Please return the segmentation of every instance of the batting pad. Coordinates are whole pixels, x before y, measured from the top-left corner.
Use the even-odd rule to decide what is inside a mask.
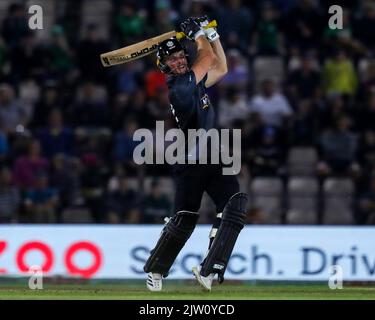
[[[204,276],[207,276],[212,273],[217,273],[219,277],[219,283],[223,282],[224,278],[224,274],[231,254],[240,232],[244,228],[246,217],[246,206],[248,199],[247,193],[237,193],[230,198],[223,211],[223,215],[222,222],[206,258],[204,262],[200,273]]]

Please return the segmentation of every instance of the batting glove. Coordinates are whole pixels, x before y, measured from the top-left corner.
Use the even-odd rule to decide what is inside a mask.
[[[220,38],[219,34],[217,32],[216,28],[209,28],[205,29],[204,27],[208,25],[210,21],[207,15],[201,17],[196,19],[196,20],[199,24],[203,30],[207,39],[210,43],[215,41]]]
[[[188,18],[182,23],[180,25],[181,30],[182,30],[188,39],[192,40],[196,40],[198,37],[202,35],[205,36],[205,32],[202,30],[198,22],[190,18]]]

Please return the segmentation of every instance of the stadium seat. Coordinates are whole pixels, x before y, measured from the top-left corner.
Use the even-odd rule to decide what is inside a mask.
[[[281,223],[282,207],[282,194],[283,190],[282,181],[278,178],[259,177],[254,179],[251,183],[250,188],[250,205],[253,207],[258,208],[262,211],[264,218],[264,223],[271,224],[276,224]]]
[[[310,147],[295,147],[291,148],[288,154],[288,172],[290,176],[310,176],[314,174],[316,165],[318,158],[317,153],[315,149]]]
[[[140,189],[140,182],[138,178],[128,178],[127,181],[128,179],[128,184],[131,189],[133,189],[133,190],[138,192]]]
[[[84,0],[82,5],[81,34],[83,34],[86,27],[90,24],[95,23],[99,28],[101,35],[106,38],[110,37],[111,16],[112,8],[112,1],[94,0]]]
[[[216,212],[216,208],[213,201],[212,200],[205,191],[202,198],[201,205],[199,211],[200,214],[199,223],[212,223],[215,218]]]
[[[278,178],[260,177],[258,178],[253,179],[250,185],[250,192],[257,195],[262,196],[280,196],[282,192],[282,183],[281,179]]]
[[[341,225],[354,224],[351,208],[352,206],[352,198],[339,197],[333,196],[335,197],[325,197],[325,206],[323,218],[323,224],[336,225]]]
[[[364,82],[368,80],[370,72],[369,72],[375,65],[375,59],[374,59],[363,58],[359,60],[358,65],[358,74],[361,82]]]
[[[323,186],[324,194],[327,195],[334,196],[332,195],[341,196],[351,196],[354,190],[354,186],[353,181],[347,178],[329,178],[327,179],[326,179]]]
[[[61,222],[64,223],[70,223],[74,224],[77,223],[84,224],[93,223],[93,220],[91,214],[89,210],[85,208],[66,208],[62,213],[61,218]]]
[[[251,206],[261,210],[262,214],[263,224],[280,224],[282,219],[282,204],[281,197],[269,196],[261,196],[255,195],[252,197]]]
[[[270,79],[274,80],[276,84],[280,84],[283,78],[284,72],[284,67],[282,59],[279,57],[271,57],[259,56],[254,59],[253,68],[253,75],[254,73],[256,92],[259,87],[262,81],[267,80],[265,79]]]
[[[173,204],[175,192],[175,187],[173,179],[169,177],[146,177],[144,180],[143,189],[145,194],[150,193],[152,181],[156,180],[159,182],[161,191],[168,196],[169,199]]]
[[[353,198],[354,186],[353,182],[349,179],[345,178],[328,178],[324,183],[323,187],[324,197],[324,205],[323,220],[323,224],[353,224],[352,207],[352,202]]]
[[[126,178],[129,188],[137,192],[139,192],[140,188],[140,182],[138,178]],[[119,179],[117,178],[113,178],[109,181],[108,186],[108,191],[111,192],[118,190],[119,186]]]
[[[288,184],[288,191],[289,195],[298,196],[316,196],[319,188],[317,180],[315,178],[303,177],[293,177],[289,179]]]
[[[294,177],[289,180],[287,185],[288,199],[288,203],[287,222],[291,224],[316,224],[318,220],[317,210],[318,190],[319,190],[318,183],[315,178],[298,177]]]

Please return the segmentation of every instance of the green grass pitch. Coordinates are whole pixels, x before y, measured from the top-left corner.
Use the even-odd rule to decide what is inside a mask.
[[[354,300],[375,300],[375,285],[344,285],[343,289],[331,290],[327,284],[305,283],[301,284],[263,283],[237,283],[231,282],[220,285],[214,285],[211,292],[204,292],[199,285],[192,281],[166,281],[163,284],[163,291],[159,293],[149,292],[146,288],[144,282],[136,281],[104,283],[94,283],[96,282],[63,284],[53,283],[44,284],[42,290],[32,290],[28,288],[28,282],[7,283],[0,280],[0,300],[7,299],[26,299],[89,300],[105,299],[116,300],[147,300],[151,299],[162,300],[170,300],[174,299],[183,300],[229,300],[233,299],[244,300],[341,300],[349,299]]]

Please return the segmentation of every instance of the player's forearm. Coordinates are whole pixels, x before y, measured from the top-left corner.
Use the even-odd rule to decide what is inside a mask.
[[[221,44],[220,39],[217,39],[217,40],[210,43],[214,53],[216,57],[215,62],[214,68],[223,73],[226,74],[228,70],[226,56],[223,48]]]
[[[207,59],[211,62],[209,63],[212,64],[215,57],[215,55],[213,49],[210,44],[204,36],[200,36],[200,37],[196,39],[197,49],[197,61],[203,58]]]

